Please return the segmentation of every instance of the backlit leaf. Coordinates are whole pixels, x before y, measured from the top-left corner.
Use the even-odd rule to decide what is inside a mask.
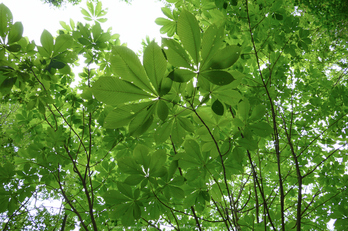
[[[118,107],[114,110],[109,113],[104,120],[105,122],[104,126],[107,128],[113,128],[111,129],[122,127],[130,123],[134,117],[138,115],[141,111],[145,110],[154,102],[148,102],[146,103],[133,104],[123,105]]]
[[[194,15],[189,12],[185,10],[183,10],[180,15],[178,19],[177,28],[177,32],[183,45],[185,48],[189,53],[197,66],[199,59],[200,43],[201,45],[200,31],[198,23]]]
[[[186,52],[179,43],[172,39],[164,38],[162,38],[162,45],[163,43],[165,53],[170,64],[177,67],[182,67],[191,68],[190,60],[187,53]]]
[[[122,46],[117,46],[112,49],[110,58],[111,64],[112,69],[115,74],[119,76],[123,79],[127,81],[132,83],[140,88],[154,93],[153,89],[150,84],[144,69],[140,62],[139,58],[137,56],[133,51],[126,47]]]
[[[159,100],[157,106],[157,114],[159,118],[163,121],[165,121],[167,119],[169,110],[167,105],[163,100]]]
[[[53,36],[46,30],[45,29],[41,35],[40,39],[42,46],[47,52],[50,56],[53,50]]]
[[[224,107],[222,103],[217,99],[216,99],[212,105],[212,110],[213,110],[215,114],[222,116],[224,113]]]
[[[202,45],[201,57],[202,59],[201,66],[204,66],[205,62],[209,61],[221,47],[223,43],[223,36],[224,28],[222,27],[218,27],[215,25],[211,25],[205,32],[203,36]]]
[[[59,35],[56,39],[54,47],[54,54],[57,54],[61,52],[67,51],[73,44],[73,40],[71,36],[66,34],[61,34],[63,35]]]
[[[238,59],[242,49],[241,47],[235,45],[231,45],[217,51],[214,56],[201,67],[200,70],[205,70],[210,68],[215,69],[224,69],[228,68],[234,64]]]
[[[158,93],[160,85],[160,84],[164,76],[165,70],[166,72],[167,63],[160,47],[153,41],[146,47],[146,48],[144,52],[144,59],[143,61],[146,72],[151,82],[154,86]]]
[[[13,21],[13,17],[11,12],[8,7],[6,7],[2,2],[0,5],[0,36],[4,38],[7,34]]]
[[[22,38],[23,30],[23,26],[21,22],[15,22],[11,27],[8,37],[8,43],[11,44],[17,42]]]
[[[133,84],[115,77],[100,77],[93,85],[91,90],[96,98],[104,103],[112,105],[117,105],[132,101],[137,101],[141,99],[153,97],[150,94],[144,91]]]
[[[226,85],[232,82],[234,79],[233,77],[229,72],[220,70],[207,70],[209,71],[204,71],[199,73],[199,75],[205,78],[211,82],[212,83],[218,85]]]
[[[176,69],[170,73],[168,77],[172,80],[176,82],[181,82],[179,83],[187,82],[193,78],[193,77],[197,74],[189,70],[185,69]]]

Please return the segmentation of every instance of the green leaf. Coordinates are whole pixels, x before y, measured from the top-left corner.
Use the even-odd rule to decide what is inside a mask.
[[[180,116],[178,117],[177,118],[177,119],[179,123],[186,131],[190,132],[194,132],[195,130],[195,129],[192,123],[189,118]]]
[[[162,38],[162,43],[164,47],[164,51],[170,64],[171,64],[176,67],[182,67],[191,68],[190,60],[188,55],[186,52],[179,43],[172,39],[164,38]]]
[[[64,68],[66,64],[62,62],[58,61],[54,61],[52,60],[49,65],[50,68],[60,69]]]
[[[88,3],[87,1],[87,6],[90,13],[92,13],[90,14],[94,16],[95,15],[94,11],[95,13],[94,8],[95,10],[94,5],[93,3],[89,1]]]
[[[209,61],[220,48],[222,46],[223,42],[223,38],[224,28],[222,27],[218,27],[215,25],[211,25],[206,31],[203,36],[202,45],[201,55],[202,61],[200,65],[204,67],[205,62]]]
[[[123,105],[118,107],[107,115],[104,121],[105,121],[105,127],[114,129],[115,128],[119,128],[124,126],[130,123],[134,117],[138,115],[141,111],[146,110],[154,102],[148,102],[144,103],[134,104]]]
[[[141,112],[136,116],[134,118],[130,123],[129,126],[129,134],[134,137],[138,137],[144,133],[152,124],[153,120],[153,108],[155,107],[151,107],[151,110],[147,111],[143,111]]]
[[[178,168],[178,160],[173,160],[170,164],[170,165],[168,169],[168,176],[167,181],[168,181],[172,178],[173,178],[174,175]],[[176,177],[175,179],[177,178],[181,178],[182,180],[182,184],[176,184],[176,182],[172,182],[175,180],[173,179],[170,183],[174,185],[179,185],[179,186],[183,184],[184,183],[184,179],[181,175],[180,177]]]
[[[13,44],[11,45],[6,47],[7,50],[11,52],[19,52],[21,50],[21,46],[18,44]]]
[[[146,71],[147,75],[157,91],[158,93],[159,91],[160,84],[164,76],[164,74],[166,70],[167,64],[161,48],[153,41],[146,47],[146,48],[144,52],[144,57],[143,59],[144,67]]]
[[[93,85],[91,90],[97,99],[107,104],[113,105],[117,105],[125,103],[132,101],[138,101],[142,99],[148,98],[152,98],[153,96],[139,88],[133,84],[115,77],[100,77]]]
[[[199,144],[194,140],[190,139],[189,139],[185,141],[184,146],[184,147],[186,154],[191,156],[198,160],[202,163],[203,163],[203,159],[201,153]]]
[[[159,118],[163,121],[165,121],[167,119],[169,110],[167,105],[163,100],[159,100],[157,106],[157,114]]]
[[[229,72],[220,70],[207,70],[209,71],[204,71],[199,73],[199,75],[205,78],[211,82],[212,83],[218,85],[226,85],[232,82],[234,79],[233,77]]]
[[[136,162],[139,164],[143,165],[145,170],[146,170],[150,167],[149,166],[151,159],[149,155],[149,150],[147,146],[140,144],[139,144],[134,148],[133,152],[133,156]]]
[[[206,70],[211,68],[214,69],[224,69],[228,68],[234,64],[238,59],[240,55],[242,48],[238,46],[234,45],[231,45],[217,51],[213,57],[203,65],[200,69],[200,71]]]
[[[309,45],[312,44],[312,40],[309,38],[304,38],[303,41],[304,43]]]
[[[139,205],[137,204],[139,203],[134,203],[133,208],[133,217],[136,219],[140,219],[141,217],[141,209]]]
[[[119,76],[123,79],[127,81],[132,83],[142,89],[155,93],[148,80],[146,73],[137,56],[133,51],[126,47],[122,46],[117,46],[112,49],[110,58],[111,66],[114,73]]]
[[[160,84],[159,96],[161,97],[167,94],[171,89],[173,81],[168,77],[167,77],[163,79],[162,80]]]
[[[307,38],[308,37],[310,33],[309,30],[305,30],[302,28],[300,28],[299,33],[300,38],[303,39]]]
[[[238,107],[238,113],[239,117],[243,120],[241,121],[247,121],[247,120],[249,116],[250,105],[248,101],[246,100],[242,100],[244,101],[239,102]]]
[[[185,10],[183,10],[180,15],[178,19],[177,26],[177,32],[184,47],[189,53],[193,59],[196,65],[198,65],[199,58],[200,44],[201,46],[200,29],[198,23],[194,15],[189,12]]]
[[[65,30],[70,31],[71,31],[71,28],[63,21],[58,22],[60,23],[60,24]]]
[[[172,14],[170,9],[166,7],[162,7],[161,10],[163,13],[165,15],[169,18],[174,20],[174,18]]]
[[[120,192],[126,196],[130,198],[133,198],[133,193],[131,188],[128,184],[120,183],[122,182],[117,182],[117,187]]]
[[[41,100],[39,100],[38,103],[38,109],[40,113],[44,115],[45,113],[45,106]]]
[[[133,158],[127,157],[123,157],[125,158],[120,159],[117,161],[117,165],[120,171],[124,173],[131,174],[143,174],[143,172],[140,166],[135,162]]]
[[[160,167],[164,165],[166,161],[167,157],[166,151],[162,149],[161,150],[157,150],[152,154],[151,158],[150,169],[152,169]]]
[[[242,97],[240,93],[238,91],[230,89],[225,89],[225,87],[221,88],[218,88],[218,89],[214,91],[212,95],[216,96],[219,100],[226,104],[231,105],[233,106],[238,104],[238,103]]]
[[[75,30],[75,23],[72,18],[71,20],[70,18],[70,26],[72,30]]]
[[[97,2],[95,9],[94,15],[95,14],[96,16],[100,16],[99,15],[102,11],[102,2]]]
[[[154,136],[155,142],[158,144],[162,143],[168,139],[171,133],[173,121],[171,121],[169,122],[163,123],[163,124],[157,127]]]
[[[252,151],[257,150],[258,146],[257,142],[255,140],[243,138],[239,140],[238,139],[238,144],[245,148],[246,149]]]
[[[212,109],[215,114],[222,116],[224,113],[224,107],[222,103],[217,99],[216,99],[212,105]]]
[[[40,39],[42,46],[46,51],[49,55],[50,56],[52,52],[54,47],[53,46],[53,38],[51,34],[46,30],[45,29],[41,35]]]
[[[82,8],[81,9],[81,13],[87,17],[91,18],[91,16],[88,11]]]
[[[10,31],[8,37],[8,44],[11,44],[17,42],[22,38],[23,30],[23,26],[21,22],[16,22],[11,26]]]
[[[167,155],[165,150],[158,150],[154,152],[151,158],[150,169],[150,176],[155,177],[159,177],[164,176],[167,172],[166,168],[164,166],[165,163],[167,158]]]
[[[262,118],[264,115],[266,111],[266,107],[264,105],[260,104],[258,105],[254,108],[250,117],[250,120],[256,121]]]
[[[168,76],[170,79],[176,82],[181,82],[179,83],[187,82],[193,78],[196,74],[190,70],[184,69],[175,69],[175,70],[171,72]]]
[[[249,127],[255,134],[261,137],[266,137],[273,133],[273,130],[271,126],[267,123],[263,122],[259,122],[251,125]]]
[[[6,7],[2,2],[0,5],[0,36],[4,39],[9,31],[13,21],[13,17],[11,12],[8,7]]]
[[[166,187],[170,188],[169,189],[174,198],[177,199],[181,200],[185,198],[185,193],[183,189],[182,188],[170,185]]]
[[[133,205],[129,206],[126,212],[122,214],[119,215],[123,216],[121,218],[122,225],[125,226],[125,227],[134,225],[134,220],[135,220],[133,212],[133,206],[131,206]]]
[[[133,174],[135,175],[131,175],[126,178],[124,182],[126,184],[133,186],[139,184],[143,179],[144,181],[145,177],[144,175],[139,175]]]
[[[180,147],[184,140],[185,135],[186,136],[184,128],[182,127],[178,121],[179,120],[175,120],[173,124],[171,134],[170,133],[173,143],[178,146]]]
[[[114,190],[109,190],[111,191],[107,191],[103,196],[104,201],[105,199],[106,204],[110,205],[114,205],[123,203],[129,201],[129,198],[126,197],[118,191]]]
[[[73,40],[71,36],[66,34],[60,34],[56,39],[54,47],[54,55],[58,54],[58,53],[67,51],[68,49],[72,47],[73,43]]]
[[[281,14],[275,13],[275,18],[278,20],[283,20],[283,16]]]

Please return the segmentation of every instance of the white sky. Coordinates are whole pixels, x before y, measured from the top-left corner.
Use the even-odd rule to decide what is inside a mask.
[[[157,0],[133,0],[131,4],[127,4],[121,0],[102,0],[103,9],[108,8],[108,14],[104,17],[108,18],[108,22],[100,24],[105,31],[111,26],[113,33],[120,34],[121,43],[127,43],[128,47],[136,52],[142,48],[141,41],[148,35],[159,43],[161,40],[160,27],[154,23],[155,19],[164,16],[160,9],[165,5]],[[0,3],[4,3],[11,11],[15,21],[21,21],[24,27],[24,36],[26,36],[31,40],[35,40],[36,44],[40,44],[40,38],[41,34],[44,29],[48,30],[54,37],[57,36],[57,31],[62,28],[58,21],[63,21],[68,24],[71,17],[75,22],[79,21],[83,23],[89,23],[84,20],[80,10],[81,7],[87,9],[86,0],[83,0],[79,5],[75,6],[68,4],[60,9],[53,8],[39,0],[0,0]]]

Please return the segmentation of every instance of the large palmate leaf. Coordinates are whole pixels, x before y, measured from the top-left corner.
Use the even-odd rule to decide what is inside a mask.
[[[146,111],[147,109],[154,102],[146,102],[144,103],[133,104],[123,105],[118,107],[107,115],[104,121],[104,126],[107,128],[117,128],[122,127],[130,123],[134,117],[135,117],[142,111]]]
[[[49,32],[46,30],[45,29],[41,35],[40,40],[41,41],[42,47],[47,53],[47,54],[49,58],[53,50],[54,42],[53,37],[50,32]],[[40,50],[39,51],[41,54]]]
[[[184,47],[189,53],[193,59],[196,65],[198,65],[199,57],[200,46],[201,44],[200,31],[198,23],[194,15],[189,12],[185,10],[183,10],[180,15],[178,19],[177,28],[177,32]]]
[[[211,82],[212,83],[218,85],[226,85],[232,82],[234,79],[233,77],[229,72],[220,70],[207,70],[209,71],[204,71],[199,73],[199,75],[205,78]]]
[[[23,26],[21,22],[15,22],[11,27],[8,37],[8,43],[11,44],[17,42],[22,38],[23,30]]]
[[[4,38],[5,38],[11,26],[13,21],[13,17],[11,12],[8,7],[6,7],[2,2],[0,5],[0,36]]]
[[[164,77],[164,74],[166,70],[167,64],[166,60],[160,47],[153,41],[146,48],[144,52],[143,64],[147,74],[151,82],[155,88],[158,93],[159,91],[161,82]]]
[[[176,82],[181,82],[179,83],[187,82],[193,78],[196,74],[190,70],[184,69],[175,69],[175,70],[171,72],[168,76],[170,79]]]
[[[101,77],[93,84],[92,91],[97,99],[107,104],[113,105],[117,105],[146,98],[152,97],[150,94],[144,91],[133,84],[115,77]]]
[[[147,91],[155,93],[148,80],[147,76],[143,67],[140,62],[139,58],[137,56],[133,51],[126,47],[122,46],[117,46],[112,49],[110,58],[111,64],[112,69],[115,74],[119,76],[123,79],[130,82],[139,87]]]
[[[182,67],[191,68],[190,60],[188,55],[186,52],[179,43],[174,40],[175,39],[162,38],[162,42],[164,49],[165,53],[170,64],[171,64],[176,67]]]
[[[64,34],[60,35],[56,38],[56,39],[54,47],[54,55],[59,54],[57,53],[63,52],[70,48],[73,44],[73,39],[70,35]]]
[[[215,25],[211,25],[205,32],[203,36],[202,44],[201,57],[202,61],[200,65],[202,66],[212,58],[215,54],[221,47],[223,43],[223,38],[224,28],[222,27],[218,27]]]
[[[201,71],[204,70],[211,69],[209,68],[216,69],[224,69],[228,68],[234,64],[238,59],[241,51],[242,49],[241,47],[234,45],[230,45],[232,46],[226,46],[225,48],[218,50],[215,54],[211,59],[204,63],[200,69]]]
[[[151,125],[153,121],[153,115],[155,107],[152,105],[151,105],[146,109],[148,110],[143,110],[138,113],[132,120],[129,125],[129,134],[135,137],[137,137],[143,134]]]

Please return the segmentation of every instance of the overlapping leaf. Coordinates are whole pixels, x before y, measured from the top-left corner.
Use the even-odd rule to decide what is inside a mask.
[[[92,90],[95,96],[98,100],[111,105],[117,105],[125,103],[132,101],[138,101],[142,99],[152,97],[150,94],[144,91],[133,84],[115,77],[101,77],[93,84]]]
[[[141,64],[139,59],[135,53],[127,47],[121,46],[117,46],[112,49],[110,60],[112,69],[116,75],[120,76],[123,79],[127,81],[132,83],[142,89],[155,93],[152,86],[151,86],[146,74],[144,68]]]
[[[195,64],[198,64],[199,60],[199,54],[201,42],[199,25],[196,19],[192,14],[185,10],[183,10],[180,15],[178,19],[177,28],[177,32],[183,45],[185,48],[189,53],[193,59]]]
[[[155,88],[157,92],[159,92],[160,84],[164,76],[165,70],[166,72],[167,63],[160,47],[153,41],[147,47],[144,52],[144,57],[143,59],[144,67],[149,78],[151,82]]]

